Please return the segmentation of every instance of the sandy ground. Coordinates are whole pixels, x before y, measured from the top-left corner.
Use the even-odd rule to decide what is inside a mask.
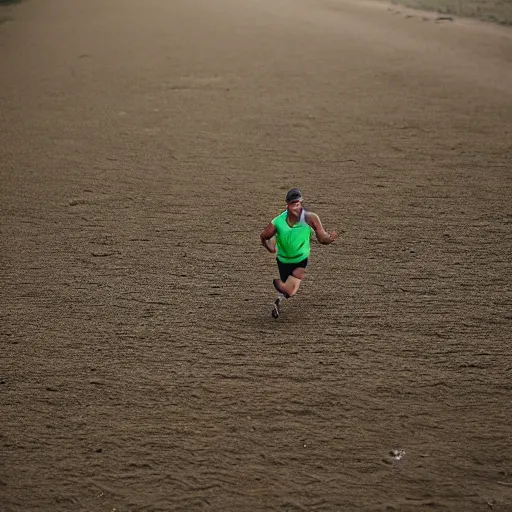
[[[0,199],[1,203],[0,304],[0,509],[4,512],[127,511],[512,511],[511,341],[512,328],[512,31],[480,24],[443,23],[397,15],[369,3],[334,0],[158,0],[111,2],[100,0],[43,0],[23,3],[9,9],[12,21],[0,26]],[[299,295],[288,302],[278,322],[270,317],[276,263],[259,245],[259,233],[282,208],[285,190],[298,185],[327,228],[344,232],[338,243],[329,247],[313,246],[310,269]],[[389,456],[392,448],[406,451],[401,461]]]

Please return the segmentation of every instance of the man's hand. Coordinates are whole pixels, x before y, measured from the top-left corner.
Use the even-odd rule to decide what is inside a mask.
[[[321,231],[318,231],[316,234],[317,239],[319,243],[324,245],[328,245],[332,243],[337,239],[338,235],[337,236],[336,230],[329,234],[324,230]]]
[[[267,240],[262,240],[263,246],[271,253],[276,253],[277,251],[276,247],[275,242],[271,241],[273,240],[271,239]]]

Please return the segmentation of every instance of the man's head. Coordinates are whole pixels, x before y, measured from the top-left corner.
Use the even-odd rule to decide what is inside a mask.
[[[294,189],[289,190],[286,196],[287,210],[293,214],[297,216],[299,215],[302,209],[302,205],[303,199],[301,191],[297,188],[292,188]]]
[[[302,201],[302,195],[301,191],[297,188],[292,188],[294,189],[289,190],[286,195],[286,203],[289,204],[296,201]]]

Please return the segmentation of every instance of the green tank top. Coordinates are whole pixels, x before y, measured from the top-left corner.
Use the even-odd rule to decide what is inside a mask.
[[[287,210],[272,220],[272,224],[276,227],[276,237],[277,258],[284,263],[296,263],[308,258],[310,251],[310,241],[312,230],[305,220],[305,211],[303,208],[299,221],[291,228],[286,221],[288,213]]]

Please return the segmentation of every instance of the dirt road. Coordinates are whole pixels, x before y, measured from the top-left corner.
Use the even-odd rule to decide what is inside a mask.
[[[12,21],[0,26],[0,190],[1,212],[0,510],[7,512],[270,511],[512,511],[511,383],[512,283],[512,30],[472,23],[436,23],[431,17],[395,15],[381,4],[335,0],[159,0],[111,2],[100,0],[40,0],[11,7]],[[278,322],[270,317],[276,263],[259,245],[258,233],[282,210],[285,191],[298,185],[327,228],[344,232],[338,243],[328,247],[314,245],[307,277],[299,295],[288,302]],[[401,461],[388,455],[392,448],[406,451]]]

